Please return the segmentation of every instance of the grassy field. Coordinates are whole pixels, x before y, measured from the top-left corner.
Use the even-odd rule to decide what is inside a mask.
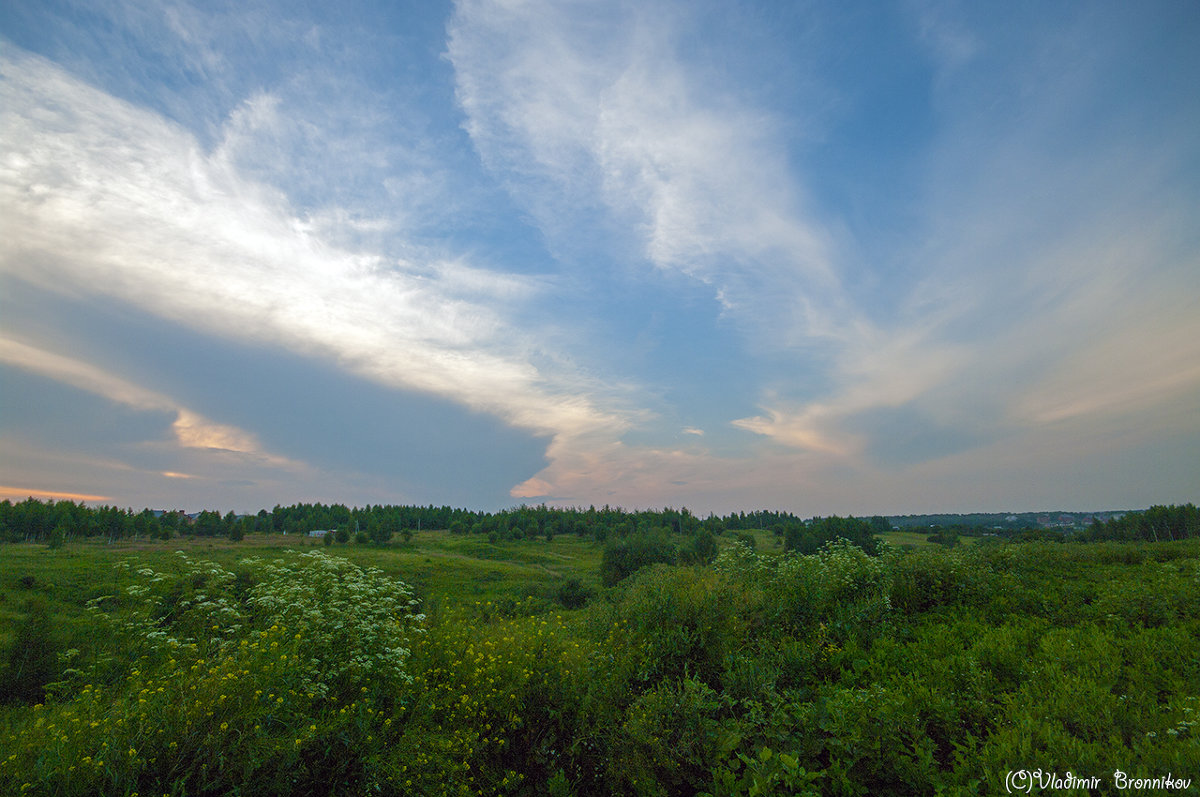
[[[8,645],[25,601],[35,597],[45,603],[68,636],[75,637],[87,625],[84,609],[85,602],[114,588],[114,565],[122,561],[157,567],[173,562],[177,551],[232,567],[243,558],[257,557],[269,559],[290,551],[328,551],[365,567],[375,567],[412,585],[422,603],[520,600],[532,596],[549,600],[568,578],[578,578],[586,587],[598,588],[602,543],[563,534],[551,540],[523,540],[494,544],[480,538],[427,529],[408,542],[394,541],[383,546],[348,544],[323,545],[321,539],[295,535],[253,534],[236,543],[224,538],[181,537],[171,540],[121,540],[110,544],[98,539],[74,542],[54,551],[43,545],[7,545],[0,548],[0,645]]]
[[[898,547],[913,547],[917,548],[930,547],[940,547],[939,543],[928,541],[929,533],[924,531],[893,531],[877,535],[879,539],[884,540],[889,544]],[[979,538],[975,537],[964,536],[959,538],[959,545],[971,545],[976,543]]]
[[[1200,658],[1191,654],[1200,635],[1200,542],[933,546],[918,532],[892,532],[893,552],[876,558],[842,545],[809,557],[780,557],[779,537],[754,531],[756,554],[721,536],[722,553],[712,566],[651,566],[609,589],[599,579],[604,543],[572,535],[491,543],[482,537],[425,530],[408,543],[324,545],[318,538],[252,535],[237,543],[222,538],[0,546],[0,646],[10,678],[23,644],[41,647],[58,683],[41,707],[15,701],[0,710],[0,793],[73,795],[364,794],[658,795],[1000,793],[1008,770],[1034,766],[1106,777],[1118,768],[1144,777],[1200,770]],[[585,607],[567,610],[560,591],[574,579],[588,599]]]

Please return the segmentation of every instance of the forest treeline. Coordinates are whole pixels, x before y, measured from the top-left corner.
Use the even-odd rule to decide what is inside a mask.
[[[600,541],[665,537],[679,534],[693,539],[682,557],[708,561],[716,552],[710,538],[728,532],[769,531],[782,540],[784,549],[804,554],[813,553],[829,540],[844,538],[873,554],[876,535],[892,530],[892,521],[879,515],[868,519],[832,516],[803,519],[789,512],[764,510],[699,517],[686,508],[631,511],[614,507],[562,508],[525,505],[492,513],[445,506],[373,505],[352,508],[342,504],[302,503],[244,515],[207,510],[191,516],[180,511],[135,510],[113,506],[92,507],[69,501],[42,501],[31,498],[20,502],[0,501],[0,540],[10,542],[44,542],[54,545],[79,537],[167,539],[182,535],[239,539],[250,533],[307,534],[318,529],[334,533],[330,540],[383,543],[398,536],[406,539],[423,529],[448,529],[453,533],[485,536],[491,542],[554,537],[560,534],[572,534]],[[1200,510],[1190,503],[1184,505],[1156,506],[1105,521],[1099,519],[1087,528],[1072,532],[1044,529],[1006,529],[990,532],[1018,540],[1163,541],[1200,537]],[[932,529],[934,541],[953,540],[959,535],[977,535],[989,531],[984,527],[963,524]]]
[[[69,501],[43,501],[32,498],[20,502],[0,501],[0,540],[49,542],[57,533],[63,537],[154,538],[182,535],[235,537],[251,533],[305,534],[318,530],[366,533],[371,541],[388,541],[392,536],[416,533],[423,529],[444,529],[454,533],[483,535],[494,541],[547,538],[560,534],[574,534],[604,541],[611,537],[645,536],[660,533],[692,536],[704,532],[716,534],[757,529],[771,530],[779,537],[790,537],[797,548],[807,546],[805,530],[811,531],[826,519],[804,520],[791,513],[765,510],[699,518],[687,508],[633,511],[613,507],[563,508],[525,505],[492,513],[445,506],[373,505],[352,508],[342,504],[302,503],[244,515],[207,510],[191,516],[179,511],[135,510],[113,506],[90,507]],[[844,530],[847,538],[861,536],[865,530],[890,530],[887,520],[879,516],[869,521],[839,518],[829,519]]]

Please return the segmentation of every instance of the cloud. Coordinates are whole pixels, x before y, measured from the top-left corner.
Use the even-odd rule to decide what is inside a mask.
[[[137,465],[173,485],[211,477],[205,460],[260,457],[226,481],[271,485],[272,455],[313,462],[334,437],[374,443],[361,475],[379,495],[401,492],[382,459],[438,436],[405,434],[406,414],[456,426],[457,440],[508,425],[501,449],[475,472],[501,472],[512,497],[625,502],[798,503],[815,494],[852,508],[854,486],[895,502],[944,482],[970,496],[990,473],[1038,487],[1020,457],[1069,469],[1070,456],[1131,454],[1140,464],[1197,434],[1200,269],[1196,255],[1195,103],[1179,102],[1196,72],[1195,55],[1179,43],[1185,12],[1066,7],[1008,14],[937,0],[907,2],[870,25],[833,2],[762,14],[711,3],[461,2],[444,28],[439,14],[401,12],[425,36],[447,34],[445,58],[431,67],[436,44],[311,14],[274,21],[268,14],[108,6],[94,41],[80,20],[53,17],[55,64],[11,45],[0,60],[1,269],[7,282],[67,305],[104,304],[187,328],[187,344],[251,371],[287,357],[273,373],[302,390],[305,376],[338,383],[285,418],[255,418],[256,397],[222,403],[196,378],[169,378],[111,341],[77,348],[24,311],[4,361],[130,409],[113,428],[158,433],[180,457]],[[304,418],[326,417],[322,438],[289,444]],[[122,38],[139,41],[170,74],[147,82],[145,57]],[[461,117],[445,100],[451,79]],[[100,482],[77,491],[114,495]]]
[[[793,447],[894,466],[946,458],[966,450],[982,458],[997,445],[1023,441],[1033,457],[1051,428],[1070,423],[1072,450],[1085,451],[1088,427],[1103,439],[1115,423],[1132,423],[1147,440],[1160,433],[1165,419],[1177,425],[1200,392],[1200,319],[1192,306],[1200,284],[1195,238],[1194,185],[1181,178],[1195,145],[1183,133],[1196,115],[1151,99],[1109,109],[1105,92],[1125,65],[1113,30],[1087,15],[1051,35],[991,28],[987,64],[961,57],[937,83],[942,132],[932,143],[922,196],[923,226],[889,266],[914,275],[889,308],[890,322],[864,328],[856,343],[842,347],[834,359],[828,395],[798,401],[766,393],[763,414],[734,424]],[[1194,433],[1197,424],[1183,420],[1179,433]]]
[[[699,72],[679,56],[674,21],[661,4],[649,10],[619,4],[589,11],[544,1],[501,5],[462,1],[449,26],[448,56],[455,68],[457,98],[467,116],[466,127],[484,161],[531,211],[546,234],[565,250],[597,209],[639,242],[637,255],[660,269],[685,274],[708,285],[729,312],[775,345],[801,334],[838,336],[855,321],[832,264],[832,243],[823,226],[807,213],[804,192],[787,158],[782,123],[764,109],[746,105],[727,86],[697,80]]]
[[[448,48],[467,129],[484,162],[567,255],[579,227],[598,212],[638,242],[635,254],[662,271],[681,273],[707,286],[746,338],[747,355],[761,359],[756,379],[762,413],[730,421],[733,427],[857,473],[881,465],[911,472],[915,465],[1034,436],[1053,419],[1085,415],[1101,425],[1112,411],[1165,411],[1196,392],[1197,322],[1180,297],[1196,296],[1195,253],[1184,241],[1194,201],[1169,189],[1193,145],[1177,119],[1167,126],[1170,148],[1154,147],[1150,125],[1090,125],[1087,115],[1122,58],[1110,24],[1085,13],[1045,35],[1019,21],[981,28],[973,15],[931,3],[910,5],[913,36],[934,55],[932,137],[918,156],[926,169],[905,192],[903,214],[917,223],[890,251],[845,240],[837,222],[824,216],[784,138],[782,118],[771,107],[757,107],[683,55],[681,26],[670,4],[583,11],[552,3],[488,4],[466,0],[455,7]],[[633,485],[643,460],[673,471],[685,457],[654,448],[598,445],[538,475],[539,491],[583,482]],[[733,461],[698,454],[694,466],[713,473],[736,465]],[[858,251],[883,252],[881,262],[856,263]],[[896,287],[890,295],[872,295],[871,283]],[[1100,48],[1084,48],[1098,32]]]
[[[217,423],[180,405],[169,397],[133,384],[82,361],[42,349],[5,337],[0,337],[0,362],[52,379],[136,410],[169,412],[176,416],[170,427],[177,444],[183,447],[233,453],[271,467],[301,469],[304,465],[264,450],[255,435],[235,427]]]
[[[498,308],[519,305],[542,290],[539,280],[490,272],[455,259],[407,259],[334,247],[290,213],[286,200],[275,190],[243,178],[229,153],[229,142],[207,155],[183,128],[86,86],[40,58],[19,54],[3,60],[4,140],[13,142],[0,175],[0,187],[10,230],[0,251],[5,271],[47,290],[107,295],[210,334],[273,345],[334,361],[347,370],[385,384],[439,395],[539,434],[573,436],[601,429],[613,432],[627,424],[620,414],[602,409],[579,388],[584,378],[575,372],[531,365],[541,346],[537,338],[508,325]],[[274,112],[269,98],[256,97],[230,122],[234,139],[272,121]],[[176,427],[182,439],[241,447],[246,441],[230,430],[208,425],[197,430],[186,415]]]
[[[20,501],[29,498],[44,500],[48,499],[52,500],[76,502],[106,502],[112,499],[107,496],[18,487],[0,485],[0,500]]]

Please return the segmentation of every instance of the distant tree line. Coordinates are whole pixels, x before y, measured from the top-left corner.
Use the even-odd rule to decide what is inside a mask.
[[[343,504],[302,503],[244,515],[207,510],[191,515],[176,511],[122,509],[114,506],[91,507],[68,501],[42,501],[30,498],[20,502],[0,501],[0,540],[42,542],[57,546],[72,538],[169,538],[182,535],[239,539],[250,533],[307,534],[318,529],[333,533],[331,539],[382,543],[398,537],[406,540],[422,530],[443,529],[455,534],[482,536],[491,542],[531,539],[552,540],[555,535],[571,534],[611,544],[614,575],[628,570],[621,558],[642,561],[706,562],[716,554],[715,538],[728,533],[754,545],[753,531],[772,533],[785,550],[810,555],[830,540],[845,539],[869,553],[876,553],[877,535],[892,530],[889,518],[817,517],[806,520],[788,512],[761,510],[700,518],[686,508],[630,511],[615,507],[561,508],[523,505],[493,513],[444,506],[378,505],[351,508]],[[1070,537],[1079,540],[1165,541],[1200,536],[1200,512],[1192,503],[1181,506],[1158,506],[1098,522]],[[950,543],[960,534],[979,534],[980,528],[958,524],[933,528],[938,541]],[[1018,539],[1061,539],[1059,531],[1012,529]],[[689,538],[679,543],[670,540],[680,536]]]
[[[60,543],[71,538],[169,538],[181,535],[240,538],[252,533],[306,534],[320,530],[331,532],[340,540],[363,535],[370,541],[385,542],[396,536],[407,538],[423,529],[444,529],[456,534],[482,536],[492,542],[551,538],[564,533],[615,544],[628,539],[666,539],[675,535],[690,538],[681,549],[673,547],[675,560],[688,562],[709,560],[716,552],[715,537],[729,532],[754,545],[752,530],[769,531],[788,549],[807,554],[828,540],[841,536],[873,551],[873,534],[890,529],[887,520],[878,516],[869,521],[835,517],[804,520],[788,512],[760,511],[699,518],[686,508],[630,511],[615,507],[561,508],[523,505],[493,513],[444,506],[372,505],[351,508],[343,504],[302,503],[244,515],[208,510],[189,515],[177,510],[124,509],[113,506],[92,507],[68,501],[42,501],[31,498],[20,502],[0,501],[0,540]]]
[[[1083,532],[1073,535],[1071,539],[1129,541],[1146,541],[1159,542],[1200,537],[1200,509],[1189,503],[1181,506],[1167,506],[1157,505],[1140,512],[1130,512],[1119,518],[1095,522]]]

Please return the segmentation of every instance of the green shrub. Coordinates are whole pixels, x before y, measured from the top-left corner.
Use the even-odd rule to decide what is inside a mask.
[[[914,550],[889,558],[891,600],[896,609],[906,614],[915,615],[940,606],[971,605],[977,603],[990,585],[991,573],[987,564],[969,548],[960,548],[950,552],[933,549]]]
[[[578,578],[572,578],[563,583],[557,590],[556,597],[558,601],[564,608],[575,609],[583,607],[593,595],[592,590],[584,586]]]
[[[824,772],[810,772],[800,765],[800,756],[783,753],[775,754],[770,747],[761,747],[756,755],[738,754],[732,765],[719,767],[714,776],[715,788],[713,793],[734,796],[746,795],[750,796],[784,794],[800,797],[819,797],[820,793],[817,786],[824,777]],[[706,797],[710,793],[706,792],[701,797]]]
[[[91,601],[97,620],[110,627],[110,653],[59,686],[60,698],[39,709],[37,719],[29,724],[17,753],[0,763],[0,793],[18,793],[25,782],[36,791],[67,795],[163,790],[184,794],[236,793],[250,783],[257,794],[310,793],[314,786],[336,793],[366,792],[385,783],[388,774],[376,765],[383,752],[380,715],[405,695],[413,680],[408,667],[410,642],[423,626],[406,584],[315,551],[265,563],[246,559],[244,576],[212,563],[180,557],[175,568],[159,571],[149,567],[125,568],[120,601]]]
[[[694,793],[710,783],[709,762],[721,759],[719,717],[723,704],[719,695],[704,683],[690,678],[665,680],[641,695],[628,707],[622,725],[614,731],[606,782],[613,793],[661,795]]]
[[[24,609],[24,618],[16,624],[14,638],[0,673],[0,702],[33,704],[42,701],[46,685],[57,679],[60,669],[58,659],[59,644],[55,636],[48,609],[41,599],[33,599],[26,602]]]
[[[600,571],[602,581],[605,586],[613,586],[642,568],[655,563],[675,564],[677,557],[677,549],[663,536],[656,535],[641,537],[623,537],[610,542],[604,549]]]
[[[686,564],[709,564],[714,560],[718,552],[717,540],[712,533],[706,530],[702,530],[694,536],[692,541],[683,552],[680,557],[681,561]]]

